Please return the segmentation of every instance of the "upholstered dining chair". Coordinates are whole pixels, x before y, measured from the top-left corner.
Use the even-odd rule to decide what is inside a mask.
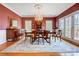
[[[43,34],[45,41],[46,39],[46,42],[50,44],[50,37],[48,36],[49,32],[49,31],[44,30],[44,36]]]
[[[61,39],[60,40],[61,42],[62,30],[58,30],[57,33],[57,37]]]
[[[31,43],[32,43],[37,39],[36,34],[37,34],[36,30],[32,30],[32,36]]]
[[[52,37],[56,43],[57,33],[56,32],[52,32]]]
[[[29,40],[31,44],[32,34],[32,32],[27,32],[25,29],[25,41],[29,38],[31,39]]]

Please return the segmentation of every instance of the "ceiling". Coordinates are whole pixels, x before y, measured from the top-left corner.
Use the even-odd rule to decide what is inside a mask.
[[[43,16],[48,16],[46,17],[52,16],[56,16],[60,14],[64,11],[66,10],[75,4],[76,3],[39,3],[40,6],[41,4],[41,8]],[[35,14],[35,8],[34,7],[35,3],[3,3],[3,5],[13,11],[19,15],[23,17],[26,16],[34,16]]]

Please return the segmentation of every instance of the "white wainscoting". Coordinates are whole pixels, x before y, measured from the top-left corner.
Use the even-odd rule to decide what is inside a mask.
[[[6,41],[6,30],[0,30],[0,44],[7,42]]]

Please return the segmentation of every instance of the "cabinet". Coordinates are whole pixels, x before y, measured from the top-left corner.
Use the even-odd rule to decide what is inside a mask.
[[[15,41],[17,36],[16,35],[16,34],[18,30],[14,28],[7,28],[6,31],[6,35],[7,41]]]

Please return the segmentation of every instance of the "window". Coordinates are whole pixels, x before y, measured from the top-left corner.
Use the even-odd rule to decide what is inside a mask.
[[[46,20],[46,30],[51,31],[52,31],[52,20]]]
[[[26,20],[25,23],[25,28],[27,32],[31,32],[32,30],[32,21],[30,20]]]
[[[79,13],[77,14],[75,14],[74,17],[74,39],[79,40]]]
[[[67,17],[66,19],[65,17],[65,36],[69,38],[71,38],[71,19],[72,21],[71,17]]]
[[[71,38],[71,22],[72,18],[70,17],[66,17],[59,19],[59,29],[62,30],[62,35],[66,37]]]
[[[69,16],[64,17],[60,19],[59,20],[59,29],[61,29],[63,34],[65,34],[65,37],[71,38],[77,40],[79,40],[79,12],[78,14],[79,11],[77,11],[77,13],[76,11],[74,15],[74,13],[68,17]]]
[[[14,27],[18,27],[18,21],[16,20],[12,20],[12,26]]]
[[[72,21],[72,17],[70,16],[71,17],[66,17],[59,19],[59,29],[62,30],[62,35],[66,37],[71,38],[71,29],[72,23],[71,25]]]
[[[59,19],[59,29],[62,30],[62,34],[64,37],[65,32],[64,25],[64,19],[62,18],[63,19]]]

